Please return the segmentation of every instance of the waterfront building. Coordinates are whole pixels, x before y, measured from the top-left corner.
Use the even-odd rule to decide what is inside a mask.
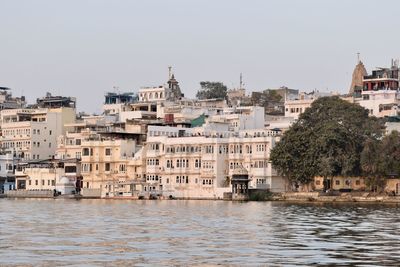
[[[16,156],[25,160],[36,159],[48,159],[53,157],[55,153],[57,145],[57,137],[65,133],[67,129],[64,125],[75,121],[75,109],[68,107],[61,107],[58,108],[16,109],[4,110],[0,111],[1,129],[1,137],[0,142],[3,150],[13,152]]]
[[[19,160],[20,159],[16,157],[15,158],[13,153],[7,152],[1,152],[0,155],[0,194],[6,191],[15,189],[15,174],[14,170],[16,165]]]
[[[140,135],[136,134],[122,133],[109,133],[98,134],[90,137],[88,139],[82,140],[81,146],[82,150],[81,155],[81,170],[83,178],[82,190],[82,194],[88,196],[109,196],[111,192],[114,196],[116,185],[120,182],[125,182],[135,177],[135,173],[128,173],[128,165],[129,161],[134,159],[135,153],[139,151],[140,147],[137,145]]]
[[[38,160],[26,162],[22,162],[18,164],[15,174],[16,178],[16,187],[20,190],[52,191],[56,190],[63,193],[71,194],[79,191],[81,182],[80,171],[80,166],[77,161],[73,159],[67,160]]]
[[[313,189],[321,191],[325,189],[323,188],[328,188],[333,190],[337,190],[352,191],[352,190],[365,191],[367,188],[364,177],[348,177],[336,176],[338,177],[333,177],[326,180],[324,185],[324,177],[315,177],[314,180],[312,187]]]
[[[202,127],[185,129],[181,128],[162,126],[149,126],[145,150],[146,166],[146,182],[145,191],[180,198],[223,198],[223,194],[231,192],[231,181],[236,169],[243,168],[247,169],[249,180],[249,188],[268,189],[275,192],[283,191],[285,187],[285,182],[273,169],[269,160],[269,154],[271,149],[280,138],[279,132],[260,129],[229,131],[230,124],[216,124],[211,123]]]

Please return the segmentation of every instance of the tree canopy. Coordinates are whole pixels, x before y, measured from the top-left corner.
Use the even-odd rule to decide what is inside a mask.
[[[227,94],[227,87],[221,82],[217,82],[203,81],[199,83],[201,87],[199,91],[197,92],[196,97],[199,99],[209,99],[222,98],[226,98]]]
[[[368,116],[368,111],[359,105],[350,103],[337,97],[322,97],[313,102],[310,108],[300,115],[298,120],[285,132],[280,141],[271,152],[271,160],[273,165],[279,173],[285,176],[291,181],[296,183],[305,184],[309,183],[315,176],[330,177],[341,175],[346,176],[356,176],[361,174],[362,170],[360,160],[362,151],[367,140],[377,141],[383,136],[383,125],[377,118]]]
[[[398,131],[394,131],[380,140],[367,140],[367,141],[361,154],[361,168],[366,179],[367,185],[373,188],[383,187],[386,177],[399,177],[400,173],[400,135]]]

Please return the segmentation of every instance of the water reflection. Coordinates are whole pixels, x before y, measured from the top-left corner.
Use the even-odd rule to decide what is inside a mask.
[[[289,266],[331,265],[400,266],[400,207],[395,205],[349,204],[295,204],[272,202],[260,202],[237,203],[218,201],[138,201],[72,200],[0,199],[0,265],[51,266],[57,265],[84,266],[169,265],[250,265]]]

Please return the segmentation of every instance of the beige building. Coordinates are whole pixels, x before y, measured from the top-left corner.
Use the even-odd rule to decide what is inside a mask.
[[[103,196],[115,195],[116,185],[120,182],[125,182],[136,176],[135,173],[128,173],[128,166],[130,162],[134,158],[135,154],[139,149],[136,140],[127,138],[113,137],[108,137],[99,135],[95,138],[92,138],[82,141],[81,166],[81,170],[83,178],[83,195],[101,194]],[[135,164],[131,162],[129,170],[134,171]]]
[[[44,161],[35,161],[19,164],[15,173],[17,189],[20,190],[37,190],[41,191],[46,190],[51,190],[64,191],[62,187],[66,185],[65,180],[67,180],[69,185],[73,186],[73,191],[80,190],[75,187],[80,179],[80,166],[76,160],[46,160]]]

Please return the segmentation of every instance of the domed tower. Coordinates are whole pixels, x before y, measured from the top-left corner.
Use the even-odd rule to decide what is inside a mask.
[[[363,77],[368,75],[364,65],[361,60],[358,59],[358,63],[355,68],[352,75],[352,80],[351,85],[349,90],[349,94],[351,95],[360,94],[362,90],[363,86]]]
[[[173,98],[175,100],[180,99],[182,95],[179,85],[179,83],[175,78],[173,73],[170,78],[167,83],[168,83],[168,88],[170,89],[171,93],[171,98]]]

